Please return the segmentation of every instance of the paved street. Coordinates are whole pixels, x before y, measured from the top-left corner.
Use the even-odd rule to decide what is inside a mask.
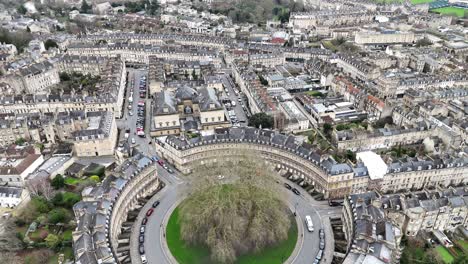
[[[226,87],[229,93],[229,94],[228,98],[236,103],[236,106],[231,108],[233,109],[235,113],[240,126],[247,126],[247,121],[248,119],[245,112],[247,110],[244,110],[239,99],[240,97],[243,102],[242,94],[236,95],[234,91],[235,88],[238,91],[240,91],[232,80],[227,74],[223,79],[223,83],[224,87]],[[246,122],[241,122],[244,121]]]
[[[138,105],[138,101],[145,100],[146,105],[150,104],[150,99],[144,99],[140,99],[139,94],[139,85],[141,77],[147,75],[147,71],[139,69],[128,69],[129,74],[126,93],[125,94],[124,115],[122,119],[118,122],[118,126],[122,132],[121,138],[123,138],[123,134],[125,133],[125,129],[130,129],[130,135],[128,139],[129,146],[135,146],[143,152],[150,156],[155,155],[155,151],[151,144],[149,144],[151,138],[149,137],[150,123],[149,112],[145,110],[145,132],[147,136],[143,138],[136,135],[136,124],[138,116],[137,113]],[[129,103],[130,91],[133,91],[133,102]],[[136,143],[132,145],[131,140],[133,137]],[[130,103],[133,109],[129,110],[128,106]],[[131,117],[128,112],[131,111],[133,114]]]

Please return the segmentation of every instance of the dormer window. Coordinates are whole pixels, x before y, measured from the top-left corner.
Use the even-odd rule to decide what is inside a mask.
[[[214,103],[210,103],[209,107],[210,109],[214,109],[215,108],[215,104]]]
[[[168,113],[169,111],[170,110],[166,107],[164,107],[163,110],[164,113]]]

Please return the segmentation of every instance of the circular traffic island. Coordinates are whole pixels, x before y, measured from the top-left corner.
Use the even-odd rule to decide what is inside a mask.
[[[283,263],[292,254],[298,239],[297,224],[290,210],[282,201],[281,192],[271,177],[275,172],[266,168],[254,158],[246,157],[201,166],[193,170],[193,191],[171,214],[166,227],[166,241],[169,249],[175,259],[181,264],[212,263],[247,263],[268,264]]]

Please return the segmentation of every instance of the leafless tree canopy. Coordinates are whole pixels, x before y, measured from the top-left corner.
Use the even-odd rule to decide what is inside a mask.
[[[48,200],[52,199],[53,195],[54,195],[54,191],[47,177],[36,177],[36,178],[25,181],[25,185],[28,190],[32,196],[37,196],[41,195],[45,197]]]
[[[243,157],[218,160],[214,163],[202,165],[194,169],[190,177],[194,178],[194,191],[190,197],[181,204],[180,208],[181,234],[183,239],[190,244],[204,244],[211,250],[211,257],[213,261],[224,263],[233,263],[237,256],[247,253],[259,251],[267,246],[275,244],[287,238],[291,223],[286,207],[279,197],[280,192],[272,176],[276,173],[260,160],[248,154]]]

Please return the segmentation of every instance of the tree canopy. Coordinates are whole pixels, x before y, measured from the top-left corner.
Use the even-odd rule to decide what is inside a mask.
[[[239,158],[231,158],[195,168],[191,176],[195,179],[193,185],[195,192],[179,206],[179,210],[182,239],[190,244],[207,246],[210,250],[212,261],[226,263],[233,263],[239,255],[254,252],[258,252],[267,246],[273,245],[288,238],[288,233],[291,223],[286,207],[279,198],[279,191],[271,176],[275,174],[274,170],[266,169],[262,161],[252,156],[247,156]]]
[[[263,128],[272,128],[274,124],[274,121],[272,116],[266,115],[268,114],[261,112],[263,113],[259,113],[252,115],[249,119],[249,125],[258,128],[261,126]]]
[[[44,44],[44,45],[47,51],[48,50],[53,47],[58,48],[58,44],[53,40],[51,39],[47,39]]]

